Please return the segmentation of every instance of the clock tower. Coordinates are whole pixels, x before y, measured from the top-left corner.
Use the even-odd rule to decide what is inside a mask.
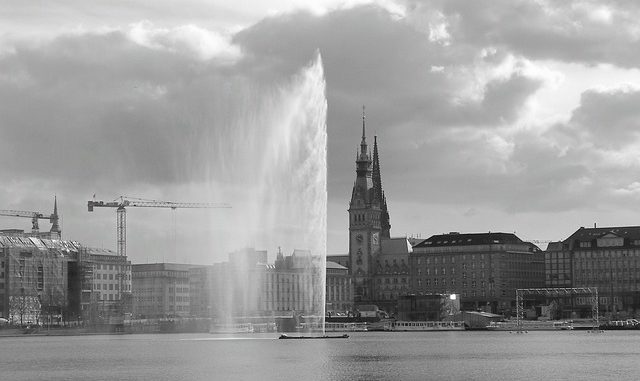
[[[384,196],[381,185],[377,148],[377,140],[374,136],[374,151],[373,158],[367,147],[364,107],[363,106],[362,125],[362,136],[359,151],[356,156],[356,177],[349,206],[349,256],[354,284],[354,298],[356,303],[369,301],[374,298],[373,292],[374,286],[373,280],[375,260],[380,251],[380,239],[389,237],[389,219]]]

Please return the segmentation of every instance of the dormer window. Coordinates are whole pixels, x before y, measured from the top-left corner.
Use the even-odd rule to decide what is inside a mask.
[[[580,248],[590,248],[591,246],[591,242],[587,241],[588,242],[580,242],[579,245]]]
[[[624,245],[624,238],[613,235],[607,235],[597,239],[597,243],[598,247],[619,247]]]

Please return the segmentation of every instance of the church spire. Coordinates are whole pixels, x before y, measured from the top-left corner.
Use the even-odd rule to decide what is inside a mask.
[[[360,147],[361,147],[361,153],[360,151],[361,156],[366,156],[367,152],[366,134],[365,121],[365,107],[363,104],[362,119],[362,135]]]
[[[365,108],[363,105],[362,122],[362,136],[360,146],[360,151],[356,159],[357,168],[357,172],[364,176],[370,176],[371,166],[371,156],[368,150],[366,139],[365,114]]]
[[[374,189],[374,202],[378,203],[378,205],[382,205],[382,188],[380,170],[378,151],[377,144],[377,136],[374,135],[373,161],[372,173],[372,177]]]
[[[389,215],[387,207],[386,198],[382,186],[377,140],[377,136],[374,136],[373,160],[372,177],[374,197],[374,203],[378,204],[381,210],[380,227],[381,225],[381,236],[384,238],[390,238],[390,228]]]
[[[50,218],[50,221],[52,224],[50,231],[52,233],[57,233],[59,239],[61,236],[61,231],[59,225],[59,219],[57,205],[57,195],[54,195],[54,208],[53,213]]]

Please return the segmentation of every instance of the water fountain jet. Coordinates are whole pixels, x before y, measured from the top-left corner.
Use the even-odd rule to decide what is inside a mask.
[[[321,57],[318,51],[314,60],[286,83],[259,92],[264,96],[259,99],[246,88],[242,88],[244,103],[226,125],[214,131],[204,141],[210,144],[211,162],[207,167],[213,198],[233,204],[232,217],[214,221],[215,228],[211,238],[212,245],[231,253],[228,262],[214,266],[212,312],[215,321],[221,324],[238,326],[260,321],[282,322],[288,315],[296,323],[294,328],[308,331],[324,329],[325,299],[327,219],[327,143],[325,82]],[[264,251],[254,250],[255,246],[274,250],[279,246],[294,254],[290,256],[280,254],[273,265]]]

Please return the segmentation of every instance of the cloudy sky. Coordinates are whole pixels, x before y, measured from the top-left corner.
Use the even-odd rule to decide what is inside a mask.
[[[58,198],[65,238],[115,250],[115,211],[107,209],[88,214],[85,203],[95,194],[97,199],[112,200],[121,195],[163,200],[242,203],[242,199],[223,199],[213,190],[220,185],[207,170],[224,159],[208,151],[225,143],[222,132],[248,118],[256,104],[256,120],[270,113],[268,99],[281,99],[283,87],[296,94],[295,81],[320,51],[326,80],[328,148],[328,252],[347,253],[347,209],[355,173],[355,153],[360,140],[362,105],[366,105],[368,134],[378,136],[383,182],[389,205],[393,236],[428,235],[451,231],[474,232],[495,231],[516,232],[523,240],[563,240],[580,226],[639,225],[640,188],[640,6],[629,0],[591,1],[500,0],[368,1],[226,1],[222,0],[148,1],[62,1],[50,2],[3,1],[0,10],[0,209],[50,211],[54,193]],[[169,260],[206,263],[224,259],[225,252],[208,238],[221,224],[215,220],[224,210],[128,210],[129,255],[134,262]],[[226,168],[240,176],[253,176],[249,163],[226,163]],[[0,227],[30,229],[29,221],[0,217]],[[275,252],[275,248],[237,238],[236,247],[254,245]]]

